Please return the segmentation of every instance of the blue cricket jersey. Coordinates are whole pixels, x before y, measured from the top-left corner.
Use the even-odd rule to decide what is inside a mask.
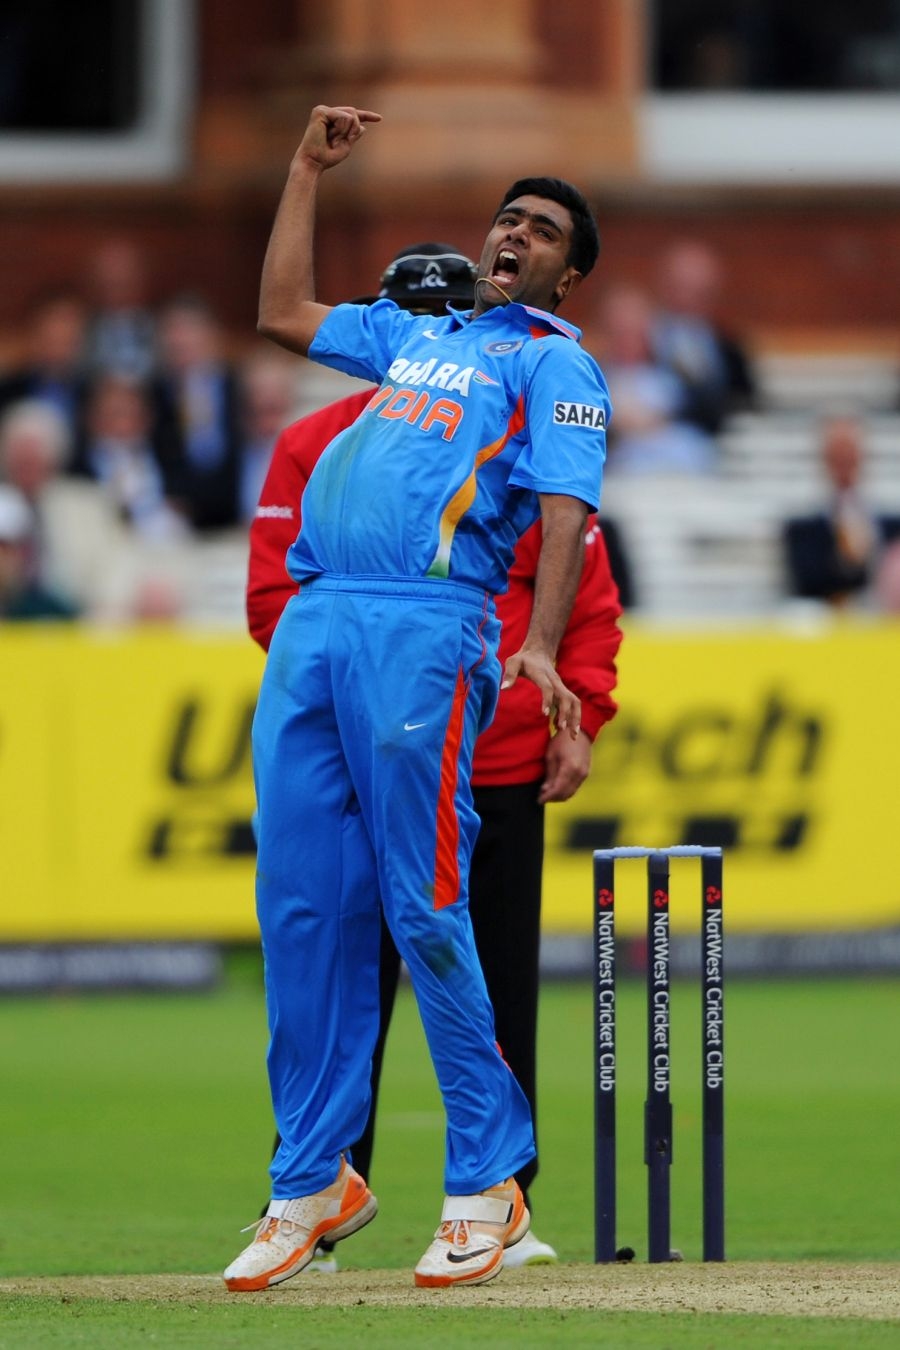
[[[386,299],[369,306],[340,304],[324,319],[308,352],[312,360],[380,385],[359,419],[335,438],[320,459],[304,492],[302,531],[287,556],[288,571],[299,582],[319,574],[447,578],[494,592],[504,591],[516,541],[539,515],[538,493],[570,495],[597,510],[611,402],[597,362],[579,345],[580,330],[543,311],[515,304],[494,308],[477,318],[452,311],[442,317],[414,316]]]

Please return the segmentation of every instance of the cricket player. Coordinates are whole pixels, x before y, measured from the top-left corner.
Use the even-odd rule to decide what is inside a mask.
[[[409,971],[446,1110],[445,1197],[439,1229],[414,1270],[421,1287],[484,1283],[500,1273],[504,1251],[528,1232],[529,1215],[514,1175],[535,1153],[529,1104],[499,1051],[467,907],[468,866],[477,829],[470,784],[474,738],[491,720],[501,677],[493,596],[504,589],[517,538],[540,517],[543,534],[531,618],[522,646],[506,661],[504,685],[530,678],[560,732],[578,738],[581,706],[553,665],[582,571],[586,516],[598,506],[610,400],[600,370],[554,311],[594,266],[598,250],[595,222],[580,192],[557,179],[522,179],[507,191],[484,241],[473,309],[436,318],[415,316],[389,301],[329,308],[314,302],[312,240],[319,176],[343,161],[379,114],[352,108],[314,108],[289,173],[265,257],[259,329],[282,346],[379,385],[362,415],[333,441],[314,468],[304,495],[302,528],[288,556],[288,570],[300,586],[275,629],[260,693],[252,739],[259,817],[257,904],[266,967],[270,1084],[281,1143],[271,1166],[273,1198],[253,1240],[224,1273],[230,1290],[259,1290],[293,1276],[313,1260],[317,1241],[346,1238],[374,1217],[378,1204],[347,1156],[369,1113],[369,1068],[378,1031],[378,954],[381,910]]]

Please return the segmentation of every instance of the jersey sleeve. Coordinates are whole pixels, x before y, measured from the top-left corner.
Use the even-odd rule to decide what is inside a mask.
[[[408,335],[409,326],[418,321],[410,312],[400,309],[393,301],[381,300],[371,305],[341,304],[332,309],[320,325],[308,351],[310,360],[350,375],[380,384],[396,354]]]
[[[510,483],[538,492],[574,496],[585,502],[593,512],[598,508],[603,467],[606,454],[606,428],[612,411],[604,378],[592,357],[570,339],[552,337],[535,343],[535,357],[525,383],[526,443],[511,474]]]

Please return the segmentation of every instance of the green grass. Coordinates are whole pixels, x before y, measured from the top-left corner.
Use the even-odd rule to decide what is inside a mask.
[[[3,1276],[218,1271],[234,1256],[267,1193],[266,1163],[273,1133],[264,1072],[265,1029],[258,962],[242,955],[231,959],[224,988],[208,995],[71,997],[7,1000],[0,1009],[0,1071],[4,1144],[0,1164],[4,1222],[0,1234],[0,1272]],[[895,1070],[900,985],[887,980],[732,983],[727,994],[727,1185],[728,1257],[742,1260],[899,1260],[896,1188],[900,1167],[900,1079]],[[437,1222],[442,1191],[443,1117],[411,995],[403,989],[388,1051],[372,1182],[382,1204],[378,1220],[342,1249],[344,1264],[358,1268],[411,1268]],[[587,985],[548,984],[542,994],[540,1057],[542,1173],[534,1188],[535,1230],[574,1263],[592,1260],[592,1009]],[[21,1297],[0,1318],[0,1347],[126,1343],[152,1329],[155,1344],[246,1346],[296,1321],[297,1310],[237,1302],[232,1306],[102,1303],[87,1297],[73,1306]],[[418,1343],[462,1344],[469,1321],[496,1344],[587,1344],[599,1334],[595,1313],[476,1309],[378,1310],[304,1311],[304,1344],[339,1345],[363,1335],[371,1346],[402,1343],[408,1328]],[[675,1131],[672,1239],[690,1261],[700,1257],[699,995],[694,986],[676,987],[673,1016]],[[604,1340],[613,1346],[826,1346],[814,1319],[635,1314],[603,1314]],[[641,1142],[644,1049],[643,990],[626,981],[620,999],[620,1240],[646,1252],[646,1185]],[[852,1322],[852,1339],[860,1346],[887,1345],[881,1323]]]
[[[113,1350],[147,1341],[156,1346],[234,1350],[277,1345],[315,1346],[317,1350],[343,1350],[364,1339],[366,1350],[391,1350],[400,1343],[453,1350],[476,1345],[481,1339],[494,1350],[541,1350],[545,1346],[628,1348],[632,1350],[846,1350],[851,1335],[854,1350],[897,1350],[897,1323],[775,1317],[755,1319],[733,1315],[709,1315],[699,1321],[696,1315],[573,1311],[418,1308],[402,1316],[397,1310],[345,1308],[326,1311],[296,1307],[266,1308],[238,1301],[231,1307],[174,1305],[153,1301],[129,1306],[95,1300],[45,1306],[40,1299],[24,1299],[17,1305],[0,1303],[0,1350],[61,1350],[84,1345],[96,1350]]]

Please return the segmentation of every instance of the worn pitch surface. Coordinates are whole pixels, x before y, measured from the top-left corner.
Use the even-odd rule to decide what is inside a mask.
[[[788,1316],[900,1319],[900,1264],[759,1263],[737,1262],[724,1264],[619,1265],[615,1266],[562,1265],[503,1272],[497,1280],[475,1289],[419,1290],[413,1285],[411,1273],[400,1271],[346,1271],[334,1276],[303,1274],[272,1290],[252,1295],[228,1294],[218,1275],[73,1276],[25,1277],[0,1280],[0,1298],[23,1294],[66,1300],[107,1299],[113,1302],[180,1302],[194,1306],[238,1299],[277,1301],[318,1308],[432,1306],[450,1303],[498,1308],[605,1309],[618,1311],[770,1314]]]

